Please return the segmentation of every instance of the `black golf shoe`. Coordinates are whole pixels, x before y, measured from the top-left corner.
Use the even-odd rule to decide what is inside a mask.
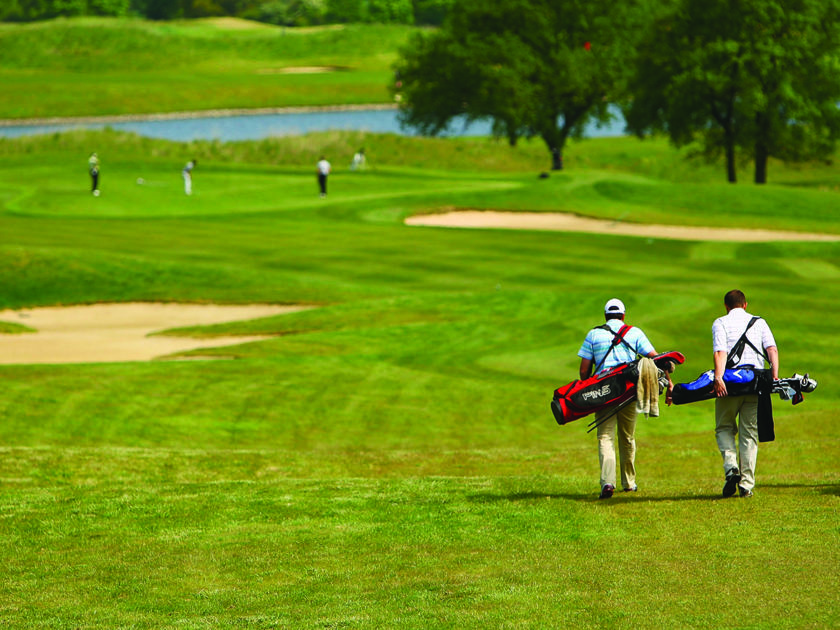
[[[599,499],[607,499],[612,497],[616,488],[610,484],[606,484],[602,488],[600,496],[599,494]]]
[[[738,468],[730,468],[726,474],[726,480],[722,492],[723,497],[729,497],[733,496],[738,488],[738,484],[741,480],[740,472]]]

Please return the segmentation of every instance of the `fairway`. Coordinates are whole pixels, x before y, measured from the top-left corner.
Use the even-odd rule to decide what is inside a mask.
[[[392,100],[387,90],[396,51],[415,29],[403,26],[351,25],[324,28],[290,29],[240,20],[189,20],[164,23],[131,19],[83,18],[50,20],[27,24],[0,23],[0,82],[5,86],[0,96],[0,118],[37,118],[55,116],[100,116],[223,109],[384,103]],[[300,71],[327,67],[335,72]]]
[[[719,169],[696,164],[658,140],[611,139],[576,142],[569,148],[566,171],[537,178],[546,161],[544,146],[523,141],[516,149],[485,139],[428,140],[347,132],[239,143],[198,142],[182,145],[104,130],[0,141],[0,337],[35,337],[36,323],[10,317],[5,309],[129,303],[308,305],[315,308],[206,323],[173,321],[156,334],[210,343],[235,336],[260,339],[222,348],[183,348],[170,360],[1,365],[0,430],[0,621],[8,628],[838,628],[840,471],[840,431],[835,416],[840,393],[831,365],[840,345],[830,326],[840,308],[840,243],[833,241],[722,242],[699,238],[701,227],[797,231],[839,237],[840,177],[830,164],[796,169],[773,163],[771,186],[725,185]],[[821,385],[797,407],[774,399],[777,440],[760,446],[754,499],[720,499],[723,480],[711,402],[666,408],[659,418],[638,419],[638,491],[598,502],[598,446],[582,420],[560,428],[548,408],[553,389],[577,377],[579,345],[612,296],[625,301],[628,322],[643,329],[658,350],[685,353],[674,381],[687,382],[712,366],[711,325],[729,288],[744,290],[751,310],[767,319],[778,341],[782,376],[808,371]],[[413,227],[405,219],[459,209],[574,214],[613,223],[660,224],[699,230],[691,240],[560,231]],[[319,199],[314,164],[322,153],[334,163],[327,198]],[[85,161],[93,149],[101,158],[100,197],[91,196]],[[196,156],[192,196],[184,195],[180,168]],[[372,167],[352,173],[349,159],[363,145]]]

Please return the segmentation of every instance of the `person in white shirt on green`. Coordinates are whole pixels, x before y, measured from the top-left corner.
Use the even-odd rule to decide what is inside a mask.
[[[197,164],[197,159],[192,159],[186,164],[182,170],[182,175],[184,180],[185,192],[186,195],[192,195],[192,182],[191,175],[192,171]]]
[[[327,178],[330,173],[331,166],[324,156],[321,156],[317,164],[317,175],[320,191],[320,197],[323,198],[327,196]]]
[[[92,183],[92,194],[95,196],[99,196],[100,192],[98,186],[98,182],[100,169],[100,165],[97,153],[92,152],[88,160],[88,168]]]

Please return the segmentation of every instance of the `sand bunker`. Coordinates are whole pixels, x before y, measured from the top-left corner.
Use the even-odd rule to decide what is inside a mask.
[[[200,18],[189,21],[195,25],[206,24],[215,26],[220,29],[229,30],[240,30],[271,29],[273,25],[252,20],[230,17],[212,17],[210,18]]]
[[[257,70],[257,74],[316,74],[334,72],[344,70],[347,68],[336,66],[297,66],[295,67],[267,68]]]
[[[778,241],[840,241],[840,236],[835,235],[769,230],[624,223],[620,221],[587,218],[568,213],[542,213],[464,210],[440,214],[411,216],[404,222],[409,225],[461,228],[488,228],[567,231],[682,240],[707,241],[767,242]]]
[[[212,305],[145,303],[119,303],[0,311],[0,321],[19,323],[36,330],[36,333],[0,334],[0,364],[38,364],[129,361],[145,361],[197,348],[222,347],[270,338],[263,336],[216,337],[204,339],[163,336],[148,337],[150,333],[177,327],[212,324],[257,318],[303,310],[310,307],[303,306],[259,305]]]

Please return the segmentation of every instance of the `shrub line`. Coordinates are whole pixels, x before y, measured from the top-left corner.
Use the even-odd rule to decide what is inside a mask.
[[[241,116],[343,111],[379,111],[396,109],[397,105],[388,103],[378,104],[348,105],[300,106],[265,108],[234,108],[160,113],[93,116],[0,119],[0,127],[28,125],[36,125],[70,123],[99,123],[165,120],[192,119],[232,116]]]

